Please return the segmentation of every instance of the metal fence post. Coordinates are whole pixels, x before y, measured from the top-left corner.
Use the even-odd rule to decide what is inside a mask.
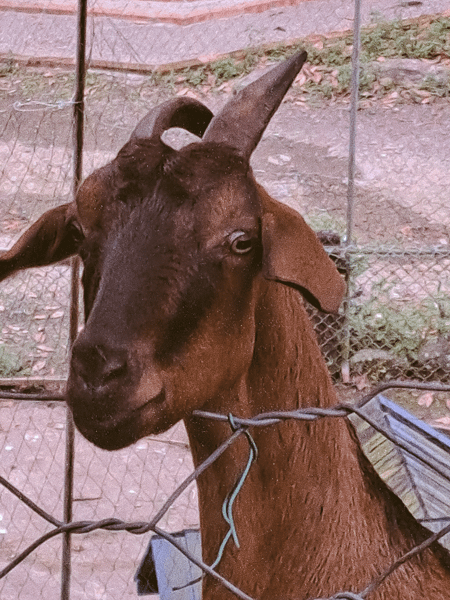
[[[73,128],[74,134],[73,191],[74,199],[82,178],[82,153],[83,149],[84,105],[85,71],[87,0],[79,0],[78,9],[78,28],[76,68],[76,85],[74,101],[74,124]],[[67,408],[66,429],[65,485],[64,494],[64,521],[69,523],[72,519],[73,481],[74,443],[75,429],[71,413]],[[72,258],[70,322],[70,331],[69,335],[71,347],[75,340],[78,330],[79,308],[79,269],[80,265],[79,256]],[[61,590],[61,600],[70,600],[71,555],[71,540],[70,533],[66,533],[63,537]]]
[[[356,138],[357,116],[359,97],[360,46],[361,30],[361,0],[355,0],[354,11],[353,45],[352,58],[351,97],[350,112],[349,135],[349,151],[348,174],[347,201],[347,215],[345,248],[346,272],[347,293],[344,302],[344,312],[345,318],[343,352],[343,357],[341,371],[342,379],[344,383],[348,383],[350,378],[350,368],[349,364],[350,352],[350,339],[349,316],[351,289],[352,272],[351,249],[353,234],[354,202],[354,185],[356,161]]]

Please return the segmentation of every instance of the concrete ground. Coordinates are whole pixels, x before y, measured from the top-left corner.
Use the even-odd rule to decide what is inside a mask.
[[[156,0],[97,0],[88,2],[88,54],[91,66],[153,69],[153,67],[192,60],[206,61],[223,54],[263,44],[274,44],[307,36],[324,35],[352,28],[354,11],[353,2],[346,0]],[[76,2],[63,0],[0,0],[0,58],[17,57],[32,64],[73,64],[76,45]],[[437,14],[450,9],[450,0],[403,1],[393,0],[367,0],[362,7],[362,23],[367,24],[376,19],[405,19],[427,14]]]

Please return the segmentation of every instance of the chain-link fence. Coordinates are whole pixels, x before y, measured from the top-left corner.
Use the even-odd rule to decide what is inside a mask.
[[[420,18],[418,2],[391,7],[382,2],[363,3],[360,14],[364,28],[360,54],[356,53],[351,33],[329,34],[352,27],[355,8],[351,2],[309,2],[287,7],[280,3],[254,14],[249,3],[212,3],[205,12],[197,2],[106,2],[88,1],[83,161],[83,177],[112,158],[149,107],[175,94],[196,96],[216,111],[232,92],[299,44],[307,44],[311,59],[273,120],[251,161],[257,178],[277,198],[300,210],[323,240],[349,284],[349,296],[340,316],[312,314],[322,348],[335,379],[362,387],[394,378],[447,381],[450,370],[448,188],[450,149],[449,21],[446,15]],[[22,1],[22,11],[2,11],[0,42],[0,192],[0,247],[6,249],[44,210],[71,200],[73,193],[73,129],[77,20],[67,3],[54,1],[37,12]],[[6,389],[21,387],[24,391],[59,390],[66,377],[69,341],[71,266],[66,263],[16,274],[0,286],[0,384]],[[192,468],[185,432],[179,427],[160,440],[147,439],[114,455],[93,448],[76,433],[75,439],[72,519],[93,520],[114,516],[124,520],[148,519],[164,502],[178,480]],[[0,401],[0,422],[2,475],[44,509],[62,520],[67,499],[66,430],[66,411],[60,403]],[[146,544],[141,538],[99,531],[72,541],[71,598],[132,598],[136,594],[132,575]],[[0,583],[1,598],[60,597],[61,540],[57,537],[43,546]],[[7,490],[0,490],[0,560],[3,566],[51,526]],[[199,526],[194,486],[167,514],[165,526],[171,530]],[[355,73],[359,74],[360,101],[351,105],[351,92],[356,90]],[[449,8],[445,2],[435,2],[427,11],[435,14]]]

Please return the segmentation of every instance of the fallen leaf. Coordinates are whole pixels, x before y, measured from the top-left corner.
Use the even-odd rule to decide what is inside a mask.
[[[353,383],[358,390],[360,391],[366,389],[371,386],[370,385],[370,384],[367,377],[367,374],[361,374],[363,375],[355,376],[353,379]]]
[[[430,407],[434,400],[434,396],[433,392],[427,392],[423,394],[418,398],[418,403],[420,406],[424,406],[428,408]]]
[[[412,235],[412,230],[411,226],[407,225],[401,228],[400,227],[400,231],[402,234],[403,235],[407,237]]]
[[[312,72],[310,78],[315,84],[319,84],[322,80],[322,74],[318,72]]]
[[[415,94],[423,98],[429,98],[431,95],[430,91],[417,89],[413,91]]]
[[[45,366],[46,365],[46,361],[42,360],[35,363],[32,368],[32,371],[35,372],[42,370]]]
[[[445,427],[450,427],[450,417],[442,417],[438,419],[435,419],[434,423],[438,423]]]
[[[294,82],[295,85],[299,85],[302,86],[306,83],[307,77],[303,72],[300,72],[300,73],[296,78]]]
[[[3,228],[5,231],[12,232],[18,231],[22,229],[23,227],[23,222],[17,221],[11,221],[9,222],[4,222],[3,224]]]
[[[64,313],[64,311],[57,311],[51,315],[50,318],[54,319],[63,317]]]

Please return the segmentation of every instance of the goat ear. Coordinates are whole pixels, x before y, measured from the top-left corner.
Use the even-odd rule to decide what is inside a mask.
[[[263,273],[265,278],[283,283],[294,287],[300,290],[307,300],[322,311],[337,313],[346,288],[345,283],[314,232],[296,211],[274,200],[261,188],[260,195],[263,210],[262,217]]]
[[[77,252],[82,235],[77,227],[74,203],[69,203],[48,211],[41,216],[19,239],[10,250],[0,254],[0,281],[16,271],[32,267],[43,266],[54,263],[69,257]]]

